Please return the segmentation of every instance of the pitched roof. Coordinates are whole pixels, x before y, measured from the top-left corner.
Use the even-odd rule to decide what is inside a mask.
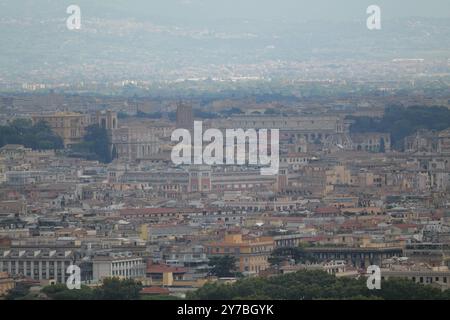
[[[154,287],[147,287],[143,288],[140,292],[142,294],[147,294],[162,295],[166,295],[170,293],[169,289],[161,287],[157,287],[153,286]]]
[[[187,271],[187,269],[182,267],[174,267],[164,264],[156,264],[148,263],[147,266],[146,272],[149,273],[165,273],[169,272],[174,273],[186,273]]]

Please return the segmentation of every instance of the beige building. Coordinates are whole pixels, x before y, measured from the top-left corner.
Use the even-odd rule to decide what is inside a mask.
[[[214,242],[207,244],[207,254],[210,256],[224,256],[228,255],[236,257],[238,270],[245,274],[257,274],[271,266],[268,260],[269,257],[274,248],[274,241],[272,237],[263,237],[252,239],[244,239],[242,234],[227,234],[223,241]]]
[[[431,285],[438,288],[442,290],[446,290],[450,288],[450,271],[445,267],[437,267],[429,269],[419,268],[416,269],[412,268],[408,269],[404,268],[403,269],[399,268],[398,270],[392,269],[381,269],[381,280],[387,280],[391,278],[399,278],[408,279],[413,281],[417,283]]]
[[[228,119],[218,119],[212,121],[211,127],[225,129],[229,128],[256,129],[280,129],[280,133],[287,135],[292,139],[303,139],[308,142],[325,141],[330,140],[334,136],[347,133],[348,129],[344,119],[338,116],[297,116],[291,117],[267,116],[235,116]]]
[[[57,113],[41,115],[33,115],[32,120],[34,124],[42,121],[47,122],[55,133],[60,136],[63,140],[64,146],[69,146],[75,144],[80,143],[85,133],[85,129],[89,124],[89,120],[87,116],[83,114],[79,113],[69,112],[57,112]]]
[[[118,159],[131,161],[148,159],[157,154],[162,152],[164,146],[170,138],[170,136],[174,128],[170,123],[147,121],[145,122],[131,122],[123,125],[112,133],[112,142]]]
[[[54,132],[62,138],[65,147],[82,142],[85,132],[86,127],[92,124],[97,124],[101,127],[111,131],[117,129],[118,125],[117,113],[109,110],[102,110],[91,116],[87,114],[72,112],[58,112],[50,114],[37,114],[32,116],[33,124],[43,121],[48,123]]]

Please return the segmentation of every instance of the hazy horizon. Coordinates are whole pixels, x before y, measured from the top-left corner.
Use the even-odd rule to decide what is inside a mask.
[[[272,76],[279,73],[266,63],[279,62],[294,63],[311,60],[322,61],[335,61],[388,60],[396,58],[426,58],[446,60],[450,58],[450,0],[415,1],[371,1],[349,0],[344,4],[329,0],[306,1],[302,0],[271,1],[267,0],[169,0],[148,2],[143,0],[81,1],[9,1],[0,2],[0,39],[4,44],[0,50],[0,79],[1,83],[32,81],[81,81],[88,80],[105,81],[125,79],[175,79],[210,77],[228,73],[222,67],[241,69],[232,73],[241,76]],[[382,30],[369,31],[366,26],[366,8],[374,3],[381,7]],[[81,30],[68,30],[66,26],[66,9],[71,3],[81,7]],[[261,71],[248,72],[242,66],[253,65],[252,69]]]
[[[95,1],[81,0],[76,1],[68,0],[59,1],[51,0],[42,1],[25,0],[20,1],[8,0],[0,3],[2,18],[15,17],[43,17],[54,18],[58,16],[64,17],[67,6],[74,4],[80,6],[86,18],[120,18],[124,19],[137,18],[152,18],[163,17],[171,19],[206,21],[212,19],[267,19],[280,18],[293,21],[325,20],[346,21],[364,20],[365,9],[370,5],[374,4],[380,6],[384,17],[388,19],[411,17],[450,18],[450,2],[446,0],[433,0],[425,2],[421,0],[398,0],[394,2],[387,0],[363,0],[347,0],[343,3],[331,0],[316,0],[312,2],[305,0],[226,0],[154,0],[150,1],[140,0],[99,0]]]

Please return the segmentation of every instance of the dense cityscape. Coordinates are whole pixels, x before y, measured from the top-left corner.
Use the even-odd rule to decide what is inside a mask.
[[[163,19],[151,21],[88,17],[79,34],[71,34],[63,46],[84,46],[70,64],[57,46],[43,54],[64,32],[49,31],[59,18],[20,18],[0,16],[0,39],[14,38],[9,46],[0,51],[0,300],[306,300],[325,299],[364,300],[421,299],[450,300],[450,51],[448,17],[388,20],[385,28],[391,33],[416,20],[408,31],[399,31],[397,40],[383,40],[383,46],[368,45],[367,30],[353,31],[339,38],[325,32],[323,37],[294,36],[306,46],[302,49],[288,40],[293,39],[290,21],[279,22],[269,35],[252,19],[229,30],[223,21],[214,29],[168,25]],[[35,47],[35,60],[28,49],[34,24],[41,24],[45,41]],[[93,36],[105,41],[114,35],[121,36],[95,56],[100,44],[91,42]],[[152,37],[171,39],[156,51],[148,49],[161,43]],[[333,22],[340,33],[354,25]],[[174,153],[181,148],[184,162],[176,163]],[[320,33],[323,26],[307,24],[313,34]],[[275,174],[263,174],[270,164]],[[4,4],[13,13],[13,3]],[[263,151],[270,161],[263,163]],[[149,35],[137,36],[144,29]]]

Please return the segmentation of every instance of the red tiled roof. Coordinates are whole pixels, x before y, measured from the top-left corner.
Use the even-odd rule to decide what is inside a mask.
[[[167,272],[178,273],[185,273],[187,272],[186,268],[180,267],[172,267],[168,265],[164,264],[153,264],[149,263],[148,265],[147,263],[147,268],[146,272],[149,273],[163,273]]]
[[[354,221],[348,220],[350,221],[344,221],[340,226],[340,228],[358,228],[362,227],[362,223],[358,221]]]
[[[391,226],[396,227],[400,229],[416,228],[419,227],[415,224],[395,224]]]
[[[340,213],[340,209],[339,209],[335,207],[319,207],[321,208],[316,208],[314,212],[317,214],[333,214]]]
[[[169,289],[161,287],[145,287],[139,292],[142,294],[149,294],[162,295],[162,294],[166,295],[170,293]]]

